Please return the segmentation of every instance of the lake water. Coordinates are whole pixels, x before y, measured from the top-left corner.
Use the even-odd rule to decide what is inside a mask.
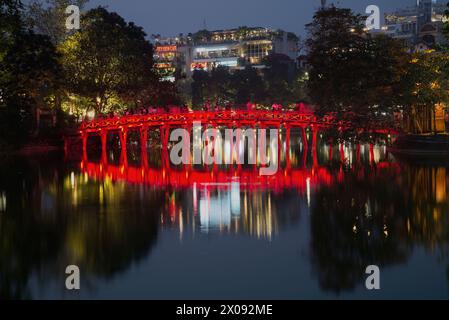
[[[17,157],[0,160],[0,299],[17,298],[48,299],[112,298],[175,299],[238,299],[449,298],[449,165],[437,162],[429,163],[398,161],[382,145],[354,147],[349,145],[340,150],[335,145],[331,154],[328,146],[321,146],[315,159],[299,147],[290,151],[291,165],[282,167],[275,176],[261,177],[253,167],[233,168],[161,167],[160,152],[153,150],[148,153],[149,165],[143,165],[130,147],[128,165],[114,163],[114,153],[110,151],[108,164],[94,160],[68,159],[58,154],[36,157]],[[81,276],[81,288],[78,292],[65,289],[66,265],[79,265]],[[380,290],[367,290],[365,268],[372,264],[380,266]]]

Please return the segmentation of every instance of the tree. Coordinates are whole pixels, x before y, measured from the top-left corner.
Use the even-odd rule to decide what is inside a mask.
[[[176,105],[181,105],[183,102],[183,100],[178,92],[178,89],[175,83],[168,81],[159,81],[158,79],[154,79],[148,82],[147,85],[135,91],[129,91],[136,93],[133,97],[130,93],[128,100],[124,100],[130,102],[132,99],[132,103],[128,105],[129,109],[144,107],[151,105],[161,106]]]
[[[20,16],[21,5],[20,1],[16,0],[6,0],[0,3],[0,63],[4,63],[3,62],[6,56],[10,50],[15,41],[15,36],[22,30],[22,26]],[[4,82],[10,76],[3,67],[0,71],[0,81]]]
[[[192,35],[194,42],[198,43],[207,42],[211,40],[212,34],[211,32],[205,29],[201,30],[200,30]]]
[[[449,53],[446,51],[437,52],[434,51],[430,52],[416,52],[409,61],[407,71],[401,82],[402,86],[400,90],[401,94],[400,97],[403,109],[409,120],[408,128],[411,132],[420,133],[432,131],[436,132],[435,113],[437,104],[445,104],[449,103],[449,96],[448,92],[449,84]]]
[[[69,5],[76,5],[82,10],[85,5],[89,0],[32,0],[27,7],[26,22],[36,33],[43,34],[49,36],[54,45],[57,45],[64,41],[74,31],[70,30],[67,30],[65,24],[68,16],[65,11]]]
[[[195,106],[203,106],[207,99],[207,91],[208,83],[210,78],[208,72],[207,72],[203,70],[196,70],[193,72],[192,79],[193,79],[192,86],[192,105]]]
[[[264,59],[264,64],[266,65],[266,69],[264,69],[264,82],[266,83],[267,97],[270,103],[276,102],[286,105],[297,102],[293,95],[294,91],[294,82],[295,70],[293,62],[288,56],[281,54],[271,54]]]
[[[384,36],[372,37],[364,31],[364,17],[355,14],[349,9],[338,8],[331,6],[317,11],[311,24],[307,26],[310,36],[306,43],[308,50],[308,62],[310,66],[308,89],[311,98],[319,113],[334,112],[338,116],[357,123],[366,128],[386,119],[379,119],[385,114],[391,115],[397,103],[397,91],[400,87],[401,79],[406,72],[407,68],[408,55],[404,48],[395,40]]]
[[[312,23],[306,26],[310,36],[306,41],[308,52],[307,59],[310,66],[309,79],[309,89],[311,97],[321,111],[344,111],[347,107],[352,105],[352,101],[359,87],[360,77],[363,73],[365,63],[363,54],[365,41],[363,37],[363,21],[361,15],[354,15],[350,9],[331,7],[321,9],[315,13]]]
[[[208,100],[216,105],[225,105],[229,103],[233,100],[231,89],[231,78],[230,73],[228,67],[218,66],[211,71],[210,78],[209,86],[208,87],[209,91],[209,95]]]
[[[152,86],[156,85],[156,78],[152,70],[153,65],[151,44],[145,40],[145,34],[142,28],[127,22],[117,14],[109,12],[104,8],[98,7],[87,12],[83,17],[83,25],[82,29],[69,37],[60,47],[63,57],[62,62],[64,69],[68,92],[91,98],[91,108],[98,113],[109,112],[114,104],[120,103],[121,99],[136,106],[140,102],[135,99],[139,92]]]
[[[242,70],[236,70],[232,76],[232,89],[235,95],[234,102],[237,104],[245,104],[249,102],[256,103],[265,101],[266,97],[265,85],[263,79],[257,72],[254,68],[249,66]]]
[[[18,1],[8,0],[0,5],[0,33],[1,37],[0,54],[0,137],[10,142],[18,142],[28,134],[33,127],[33,122],[36,108],[45,105],[46,101],[58,85],[59,71],[56,51],[54,47],[46,36],[35,34],[24,25],[21,16],[22,4]]]

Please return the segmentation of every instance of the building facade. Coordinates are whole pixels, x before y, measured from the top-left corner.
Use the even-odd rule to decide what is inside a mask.
[[[217,66],[226,66],[231,70],[242,69],[249,65],[258,68],[264,68],[263,59],[273,53],[286,55],[293,61],[297,58],[299,39],[294,33],[257,27],[253,28],[240,27],[235,29],[210,31],[202,30],[184,37],[172,38],[163,40],[157,39],[155,46],[155,67],[164,80],[172,81],[178,76],[190,78],[195,70],[201,70],[210,71]]]
[[[447,8],[446,4],[448,0],[418,0],[414,6],[409,7],[385,14],[385,24],[382,28],[381,32],[402,41],[411,51],[415,51],[426,50],[437,45],[448,43],[443,34],[444,13]]]

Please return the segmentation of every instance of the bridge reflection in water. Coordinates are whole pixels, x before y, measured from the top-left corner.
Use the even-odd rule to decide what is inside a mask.
[[[161,215],[161,222],[170,225],[177,224],[181,235],[186,225],[191,224],[194,229],[198,227],[201,232],[226,232],[239,233],[244,232],[257,237],[271,239],[278,229],[277,199],[272,198],[285,192],[295,192],[307,201],[310,208],[313,190],[321,186],[330,186],[335,183],[342,182],[348,169],[359,176],[376,174],[374,170],[366,170],[366,166],[382,169],[392,167],[398,169],[397,165],[390,162],[384,146],[362,145],[326,145],[319,149],[308,149],[301,139],[294,139],[286,153],[285,143],[279,145],[281,158],[277,172],[273,175],[260,175],[258,170],[259,164],[251,165],[221,165],[201,166],[187,165],[173,166],[167,161],[160,161],[153,165],[147,158],[147,150],[135,144],[125,150],[121,147],[120,162],[111,165],[108,160],[113,157],[113,150],[106,156],[103,151],[99,161],[89,161],[86,153],[80,164],[81,172],[90,179],[111,183],[123,183],[147,187],[153,189],[165,190],[168,202]],[[226,157],[226,144],[218,146]],[[290,153],[291,159],[287,164],[285,154]],[[332,153],[336,147],[339,153]],[[179,198],[183,199],[184,203],[179,203]],[[131,155],[132,161],[126,160]]]

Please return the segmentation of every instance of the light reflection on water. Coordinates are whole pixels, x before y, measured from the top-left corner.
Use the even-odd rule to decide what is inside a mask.
[[[276,176],[260,177],[253,168],[196,168],[109,164],[91,161],[64,162],[58,155],[39,158],[5,160],[0,166],[0,298],[308,298],[358,297],[367,298],[448,297],[448,258],[449,223],[448,192],[449,172],[443,163],[430,164],[398,162],[381,146],[321,146],[315,160],[311,154],[305,156],[300,145],[291,152],[291,167],[287,168],[284,160]],[[64,290],[64,267],[69,264],[80,265],[82,290],[78,294]],[[372,293],[364,289],[365,267],[370,264],[379,264],[382,274],[381,291]]]

